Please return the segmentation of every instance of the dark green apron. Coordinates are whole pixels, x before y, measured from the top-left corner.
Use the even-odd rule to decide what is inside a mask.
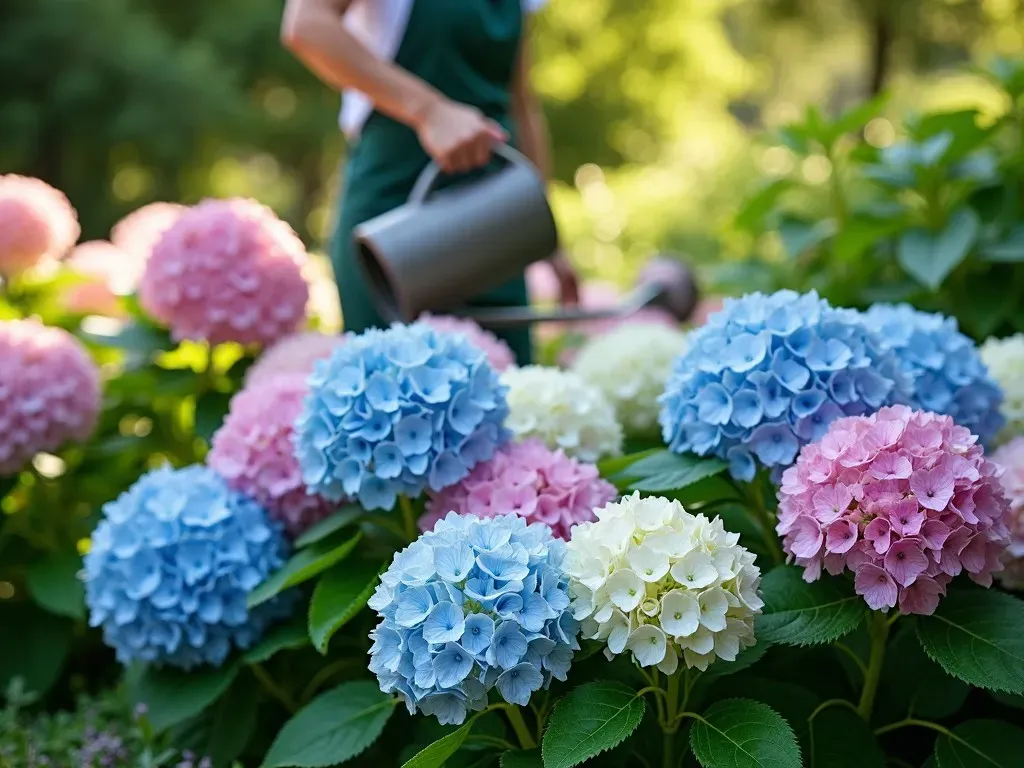
[[[410,17],[395,63],[420,78],[454,101],[472,105],[504,126],[515,139],[510,107],[510,87],[516,63],[523,24],[522,0],[414,0]],[[332,260],[342,306],[345,330],[358,331],[385,325],[370,298],[354,254],[352,231],[356,225],[402,205],[429,159],[412,129],[378,112],[373,112],[363,127],[358,141],[349,153],[339,219],[332,247]],[[528,303],[525,281],[522,276],[475,299],[469,306],[523,306]],[[520,365],[531,361],[531,342],[528,328],[498,333],[512,348]]]

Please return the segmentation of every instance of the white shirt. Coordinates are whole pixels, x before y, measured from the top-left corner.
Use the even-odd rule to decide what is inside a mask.
[[[406,29],[414,0],[353,0],[343,19],[346,30],[377,56],[388,61],[394,61]],[[347,89],[343,93],[343,98],[339,121],[342,130],[351,138],[357,137],[362,126],[374,109],[370,99],[358,91]],[[537,12],[548,0],[522,0],[524,10],[528,13]]]

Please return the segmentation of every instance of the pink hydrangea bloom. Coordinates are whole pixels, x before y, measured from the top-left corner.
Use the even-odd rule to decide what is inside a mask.
[[[80,233],[77,215],[64,194],[39,179],[9,174],[0,176],[0,275],[13,275],[30,268],[44,258],[63,258],[77,240]]]
[[[296,536],[331,513],[338,506],[320,497],[308,494],[302,480],[302,474],[292,449],[293,424],[300,413],[307,388],[304,376],[292,374],[275,377],[245,388],[232,399],[229,412],[222,426],[214,435],[207,463],[236,490],[252,498],[266,508],[271,516],[282,522],[289,533]]]
[[[144,206],[122,218],[111,230],[111,242],[118,248],[122,255],[119,268],[115,274],[111,276],[110,282],[116,293],[123,295],[133,293],[137,290],[148,260],[155,246],[162,236],[180,217],[187,210],[186,206],[172,203],[156,202]]]
[[[250,199],[208,200],[185,211],[158,241],[147,264],[139,288],[140,303],[152,316],[169,327],[175,339],[205,340],[213,344],[232,341],[244,344],[270,344],[295,331],[304,320],[309,291],[300,269],[306,253],[296,234],[269,209]]]
[[[276,376],[284,374],[299,374],[305,377],[312,372],[316,361],[327,357],[344,342],[345,337],[341,335],[330,335],[317,332],[299,332],[281,339],[261,354],[246,374],[246,386],[254,386]]]
[[[550,263],[543,261],[531,263],[525,273],[528,295],[532,303],[541,304],[550,304],[558,301],[560,294],[560,288],[558,279]]]
[[[420,316],[419,321],[428,325],[439,332],[461,334],[474,346],[481,350],[486,355],[491,366],[496,372],[501,372],[513,365],[515,361],[514,355],[509,345],[491,332],[484,329],[471,319],[448,316],[440,316],[425,314]]]
[[[595,520],[594,509],[604,506],[617,496],[615,487],[599,477],[597,467],[568,458],[562,450],[550,451],[540,440],[530,439],[520,443],[506,443],[491,460],[477,465],[463,481],[430,496],[425,513],[418,522],[423,531],[432,530],[436,522],[452,511],[483,517],[514,513],[526,518],[528,522],[543,522],[551,528],[555,536],[568,540],[573,525]]]
[[[65,309],[71,313],[81,315],[94,315],[118,319],[123,319],[127,315],[119,302],[118,298],[104,281],[89,277],[85,281],[68,286],[61,294],[61,301]]]
[[[1004,570],[998,573],[997,577],[1006,588],[1016,590],[1024,590],[1024,437],[1017,437],[995,451],[990,458],[1004,469],[1001,481],[1010,506],[1010,542],[1004,555]]]
[[[0,475],[10,475],[20,470],[39,452],[56,450],[68,440],[85,441],[93,431],[100,405],[100,377],[96,365],[78,340],[62,329],[45,326],[34,320],[0,320],[0,399]]]
[[[897,607],[903,614],[932,614],[951,579],[963,571],[979,584],[990,586],[1008,538],[1009,508],[999,481],[1002,468],[985,457],[976,437],[947,417],[894,405],[871,415],[835,420],[821,441],[804,446],[795,465],[784,471],[780,493],[778,530],[787,553],[803,568],[805,581],[818,579],[823,565],[834,576],[848,569],[855,574],[855,588],[873,610]]]

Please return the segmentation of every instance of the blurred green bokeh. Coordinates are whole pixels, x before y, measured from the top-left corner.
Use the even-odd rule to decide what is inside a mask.
[[[551,123],[557,174],[553,195],[559,222],[576,261],[587,275],[627,283],[644,255],[655,249],[675,249],[701,266],[743,256],[750,246],[729,225],[743,197],[765,175],[799,170],[808,182],[826,184],[830,169],[759,141],[761,133],[799,116],[808,102],[833,115],[885,88],[892,93],[885,116],[872,123],[870,141],[880,146],[894,141],[903,117],[914,110],[974,106],[985,112],[1000,109],[998,93],[981,78],[963,74],[964,63],[1024,52],[1024,11],[1021,0],[552,0],[535,25],[535,82]],[[66,192],[82,217],[83,239],[104,237],[117,218],[151,200],[197,201],[205,196],[247,195],[270,205],[292,223],[313,250],[329,237],[343,143],[335,125],[339,97],[314,80],[278,43],[281,0],[6,0],[0,3],[0,171],[38,175]]]

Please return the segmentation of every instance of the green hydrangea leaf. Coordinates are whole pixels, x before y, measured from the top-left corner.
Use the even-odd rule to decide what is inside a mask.
[[[690,733],[690,740],[694,755],[704,768],[802,768],[800,748],[793,730],[787,721],[767,705],[747,699],[727,699],[714,704],[694,724]]]
[[[972,720],[961,724],[953,729],[952,736],[940,735],[936,742],[934,755],[939,768],[1019,768],[1024,752],[1024,730],[1008,723],[991,720]]]
[[[335,566],[324,574],[317,583],[310,605],[308,621],[309,636],[319,653],[326,653],[330,638],[359,612],[373,593],[383,568],[377,563],[362,561],[345,562]]]
[[[1024,693],[1024,601],[1001,592],[971,589],[950,591],[933,615],[919,618],[917,627],[918,637],[927,655],[950,675],[978,687],[1017,694]]]
[[[419,752],[403,765],[402,768],[442,768],[447,760],[461,748],[469,734],[474,721],[470,720],[457,730],[432,743]]]
[[[621,743],[633,733],[643,717],[645,709],[644,701],[631,688],[616,682],[600,681],[583,685],[575,689],[557,703],[551,715],[542,743],[544,768],[571,768]]]
[[[340,540],[338,536],[331,536],[297,552],[283,567],[250,592],[247,599],[247,604],[250,609],[267,601],[289,588],[308,581],[347,557],[355,548],[362,535],[358,533],[350,538]]]
[[[863,719],[850,709],[839,707],[832,707],[821,711],[816,715],[811,724],[813,749],[811,765],[817,768],[885,768],[885,756],[879,746],[875,737]]]
[[[759,642],[803,646],[833,642],[856,629],[862,623],[865,613],[865,605],[862,598],[855,594],[849,581],[829,577],[810,584],[804,581],[798,568],[780,565],[765,575],[761,583],[761,595],[765,602],[763,613],[756,621],[755,633]]]

